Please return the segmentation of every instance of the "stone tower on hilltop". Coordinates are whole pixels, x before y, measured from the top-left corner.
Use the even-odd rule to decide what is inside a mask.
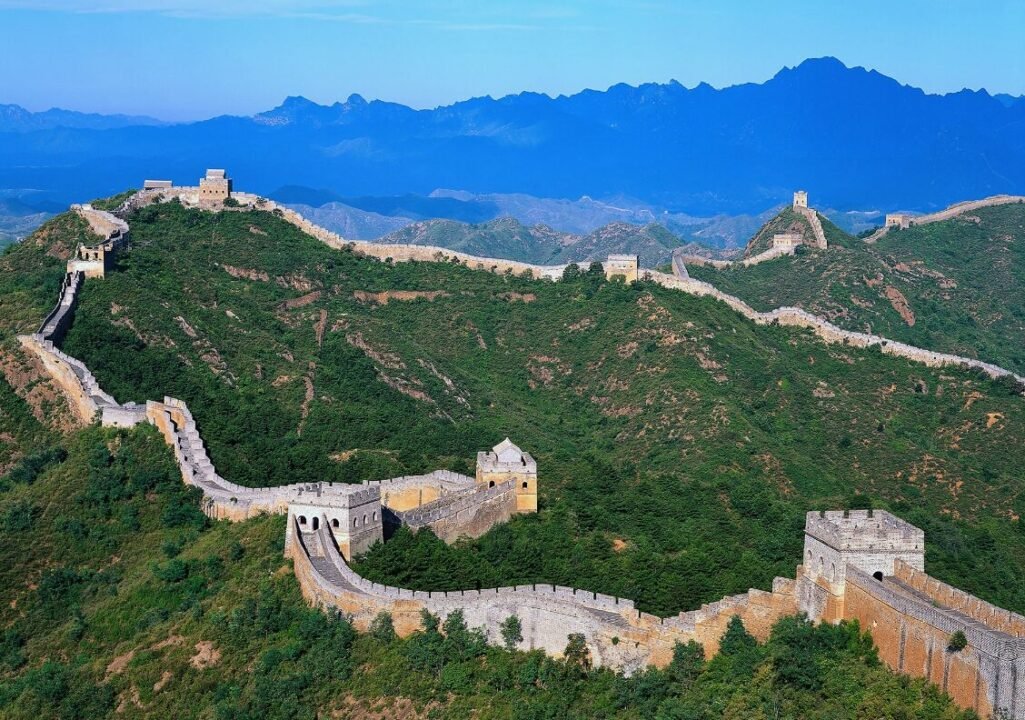
[[[808,208],[808,195],[806,191],[802,190],[794,191],[792,208]]]
[[[537,512],[537,464],[531,455],[523,451],[507,438],[490,450],[479,452],[477,457],[476,480],[479,486],[494,487],[503,483],[516,482],[516,512]]]
[[[879,580],[894,574],[897,561],[902,561],[916,570],[924,571],[924,531],[883,510],[851,510],[844,511],[809,512],[806,521],[803,563],[798,574],[798,605],[811,619],[834,622],[844,617],[844,601],[847,579],[852,572],[859,572]]]
[[[199,191],[199,196],[200,202],[211,203],[221,203],[226,200],[231,196],[232,188],[232,183],[225,170],[221,169],[208,169],[204,178],[200,178]]]

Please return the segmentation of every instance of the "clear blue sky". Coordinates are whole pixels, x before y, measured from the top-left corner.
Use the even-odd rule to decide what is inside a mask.
[[[17,103],[35,111],[57,106],[86,111],[148,114],[171,120],[202,118],[224,113],[249,114],[276,106],[286,95],[302,95],[326,104],[354,93],[426,108],[478,95],[501,95],[527,90],[559,94],[614,84],[677,80],[690,87],[703,80],[717,87],[748,81],[762,82],[784,65],[795,65],[805,58],[832,54],[849,65],[863,65],[930,92],[985,88],[994,93],[1025,94],[1025,0],[814,0],[707,0],[701,3],[662,0],[147,0],[0,0],[0,103]]]

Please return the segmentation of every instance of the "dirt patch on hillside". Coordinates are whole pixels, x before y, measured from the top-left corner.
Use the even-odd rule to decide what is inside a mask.
[[[531,293],[505,292],[497,295],[498,298],[511,302],[520,301],[526,303],[534,302],[536,299],[536,294]]]
[[[388,698],[372,699],[356,698],[349,696],[344,699],[339,707],[330,713],[330,717],[336,720],[426,720],[436,708],[441,706],[435,701],[428,703],[422,710],[418,710],[409,698]]]
[[[104,680],[107,681],[112,677],[118,675],[124,671],[135,655],[135,649],[116,657],[106,667]]]
[[[160,679],[153,685],[153,693],[160,692],[164,688],[173,677],[173,673],[165,670],[162,674]]]
[[[405,364],[397,354],[376,350],[366,341],[361,332],[355,332],[346,334],[346,339],[349,344],[359,349],[376,363],[386,368],[394,370],[407,368]]]
[[[204,669],[218,664],[221,657],[221,653],[214,645],[213,641],[200,641],[195,644],[196,653],[190,660],[190,664],[197,669]]]
[[[318,348],[322,348],[323,338],[325,332],[328,315],[327,310],[321,309],[319,314],[319,318],[314,326],[316,339]]]
[[[280,305],[281,308],[287,310],[299,308],[309,305],[317,301],[321,297],[322,293],[319,289],[308,293],[299,297],[283,301]]]
[[[892,286],[887,286],[884,292],[884,295],[908,326],[914,326],[916,321],[915,316],[905,296],[896,288]]]
[[[223,264],[219,266],[231,276],[240,279],[246,279],[256,281],[268,282],[270,279],[269,275],[265,272],[252,269],[240,268]]]
[[[384,291],[375,293],[359,290],[353,291],[353,297],[360,302],[382,305],[386,305],[390,300],[403,301],[411,301],[421,299],[426,299],[432,301],[440,297],[450,297],[449,293],[441,290],[429,291]]]

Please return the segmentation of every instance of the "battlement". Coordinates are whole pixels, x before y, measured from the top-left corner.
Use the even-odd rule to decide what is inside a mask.
[[[808,208],[808,193],[803,190],[798,190],[793,193],[793,202],[792,204],[793,208]]]
[[[809,512],[806,517],[805,534],[810,536],[837,550],[886,550],[906,552],[922,551],[924,547],[924,531],[884,510],[852,510],[840,511]]]

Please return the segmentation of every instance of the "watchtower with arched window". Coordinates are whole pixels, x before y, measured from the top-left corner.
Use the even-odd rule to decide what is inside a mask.
[[[537,464],[531,455],[523,451],[507,438],[490,450],[479,452],[477,457],[476,480],[479,487],[488,488],[507,483],[515,483],[516,512],[537,512]]]
[[[324,531],[330,536],[346,560],[364,553],[374,544],[383,541],[383,522],[380,486],[316,483],[296,491],[295,496],[289,503],[286,542],[291,540],[290,535],[296,531],[304,534]]]
[[[924,570],[924,531],[885,511],[879,510],[811,511],[806,516],[805,539],[802,567],[799,576],[804,588],[799,594],[799,607],[813,620],[839,620],[849,569],[855,568],[880,581],[893,574],[896,561],[901,560],[917,570]]]

